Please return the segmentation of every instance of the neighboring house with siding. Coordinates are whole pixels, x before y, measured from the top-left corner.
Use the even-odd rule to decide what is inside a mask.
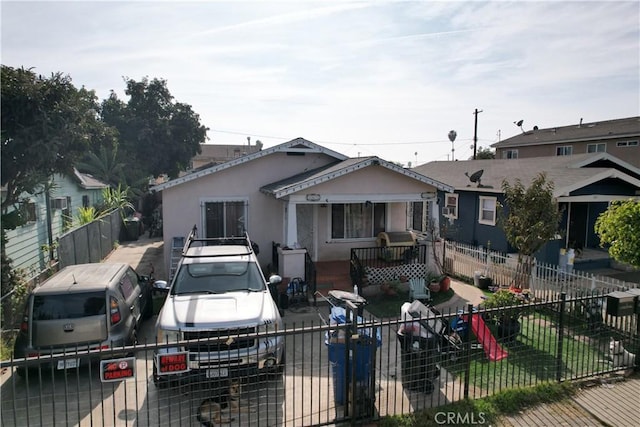
[[[198,228],[200,237],[222,237],[247,233],[260,248],[259,260],[264,268],[271,260],[271,247],[274,242],[290,248],[306,248],[313,261],[349,260],[351,247],[374,247],[380,231],[404,231],[408,230],[407,204],[435,202],[436,191],[451,192],[453,188],[433,179],[376,157],[350,158],[301,138],[237,158],[181,177],[156,186],[152,189],[162,193],[164,245],[166,265],[170,265],[170,254],[173,238],[186,236],[195,224]]]
[[[563,211],[563,217],[560,226],[562,237],[543,248],[536,257],[541,261],[557,264],[559,248],[573,246],[598,249],[600,241],[593,228],[597,217],[606,210],[612,201],[640,197],[640,169],[607,153],[595,153],[556,157],[432,162],[416,167],[414,171],[454,187],[452,192],[440,191],[438,195],[438,218],[447,237],[453,240],[474,245],[489,246],[494,250],[506,252],[516,252],[508,243],[504,232],[498,223],[498,204],[504,205],[503,180],[513,184],[518,178],[526,188],[540,172],[544,172],[548,180],[554,183],[554,195]],[[470,179],[474,174],[482,176],[473,183]]]
[[[589,123],[580,123],[572,125],[540,129],[535,128],[491,145],[496,151],[496,159],[509,159],[539,157],[549,156],[553,157],[588,153],[605,152],[626,162],[636,167],[640,167],[640,116]]]
[[[42,250],[43,245],[50,245],[70,227],[70,218],[76,215],[79,207],[95,206],[102,202],[102,190],[109,186],[87,174],[81,173],[75,169],[72,176],[56,174],[53,179],[54,185],[49,195],[49,204],[46,203],[47,196],[43,193],[23,196],[24,202],[19,205],[28,222],[13,230],[7,230],[8,242],[6,248],[7,255],[12,259],[14,268],[24,269],[30,277],[45,269],[49,257],[48,252]]]

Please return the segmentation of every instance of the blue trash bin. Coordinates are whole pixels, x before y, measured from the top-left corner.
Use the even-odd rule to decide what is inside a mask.
[[[348,350],[341,333],[345,332],[344,328],[327,335],[325,342],[328,348],[329,359],[332,370],[335,403],[341,405],[345,404],[345,393],[351,383],[352,365],[355,353],[355,375],[356,387],[361,390],[370,388],[371,373],[375,366],[375,348],[381,346],[381,333],[378,327],[375,332],[368,328],[362,328],[358,330],[360,338],[350,341],[353,350],[347,359],[346,355]],[[346,324],[346,310],[341,307],[332,307],[331,312],[331,324]],[[358,316],[358,323],[362,322],[362,318]]]

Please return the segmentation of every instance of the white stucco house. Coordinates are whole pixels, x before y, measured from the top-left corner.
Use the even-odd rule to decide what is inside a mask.
[[[173,239],[187,236],[195,224],[199,237],[222,237],[242,235],[245,231],[260,248],[259,258],[263,267],[271,263],[273,242],[289,248],[305,248],[313,262],[324,261],[349,260],[350,248],[375,246],[378,233],[385,231],[402,231],[419,228],[425,221],[419,217],[437,217],[436,195],[438,190],[450,192],[452,187],[413,171],[376,157],[350,158],[302,138],[296,139],[201,170],[155,186],[153,190],[162,192],[163,233],[166,265],[170,265]]]

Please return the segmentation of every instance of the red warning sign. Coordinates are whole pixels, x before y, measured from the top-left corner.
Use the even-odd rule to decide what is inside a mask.
[[[159,375],[173,374],[185,372],[189,371],[188,362],[188,352],[176,352],[178,353],[160,354],[156,354],[156,364],[158,368],[157,373]]]
[[[128,358],[106,360],[102,360],[100,364],[101,380],[103,382],[107,382],[120,381],[135,377],[135,357],[130,357]]]

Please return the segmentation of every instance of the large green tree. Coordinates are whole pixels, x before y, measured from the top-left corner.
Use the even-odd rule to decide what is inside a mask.
[[[206,141],[207,128],[200,124],[200,118],[189,105],[175,101],[169,91],[165,80],[144,78],[140,82],[127,78],[125,94],[129,96],[127,103],[120,101],[114,92],[102,103],[102,117],[105,122],[119,130],[119,160],[129,166],[125,169],[127,184],[132,185],[144,177],[166,174],[171,178],[177,177],[179,173],[187,168],[193,156],[200,152],[200,144]]]
[[[35,194],[45,192],[54,173],[69,173],[78,159],[86,153],[92,140],[107,138],[108,134],[99,119],[99,105],[93,91],[75,87],[69,76],[57,73],[47,77],[34,73],[31,69],[19,68],[1,65],[1,153],[1,183],[6,191],[1,204],[2,221],[1,240],[1,291],[4,296],[18,287],[20,275],[10,267],[12,262],[5,251],[7,242],[6,231],[24,223],[18,206],[24,193]],[[11,313],[10,301],[8,297],[3,303],[4,313]]]
[[[22,193],[36,193],[54,173],[69,173],[77,160],[86,153],[94,136],[102,138],[106,133],[99,118],[99,106],[94,92],[83,88],[78,89],[73,85],[70,77],[57,72],[49,77],[38,75],[29,69],[11,67],[2,65],[1,75],[1,182],[6,188],[6,197],[2,202],[3,214],[8,207],[17,203]]]
[[[505,199],[505,209],[499,209],[499,223],[505,232],[507,240],[512,246],[518,250],[519,266],[518,273],[515,278],[516,286],[525,287],[527,278],[532,266],[534,254],[545,244],[556,237],[561,217],[561,212],[553,195],[554,187],[553,182],[548,181],[544,173],[539,173],[527,187],[518,179],[512,184],[505,180],[502,184],[502,188]]]
[[[608,209],[597,218],[595,226],[595,231],[599,235],[602,247],[607,246],[609,253],[613,259],[636,267],[640,267],[640,201],[631,199],[626,201],[616,201],[612,202]]]

